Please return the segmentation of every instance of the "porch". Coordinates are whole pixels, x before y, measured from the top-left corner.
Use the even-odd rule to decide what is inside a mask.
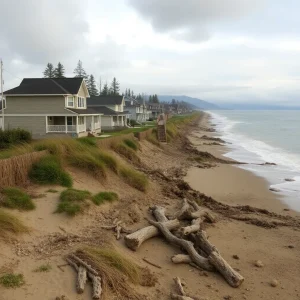
[[[88,132],[101,132],[101,120],[99,115],[91,116],[46,116],[46,133],[74,133],[78,134]]]

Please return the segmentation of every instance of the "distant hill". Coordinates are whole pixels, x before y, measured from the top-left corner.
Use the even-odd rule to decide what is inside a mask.
[[[193,98],[188,96],[181,96],[163,95],[158,95],[159,100],[163,102],[171,102],[173,98],[174,99],[180,101],[184,101],[191,104],[200,109],[212,110],[221,108],[214,104],[197,98]]]

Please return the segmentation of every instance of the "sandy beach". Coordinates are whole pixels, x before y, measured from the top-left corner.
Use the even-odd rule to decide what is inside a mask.
[[[209,125],[207,115],[202,113],[199,123],[188,125],[179,137],[171,143],[158,147],[144,139],[139,144],[138,155],[140,159],[139,167],[150,180],[148,192],[144,193],[126,184],[113,172],[108,173],[106,180],[100,181],[79,169],[67,168],[74,180],[74,188],[88,190],[93,193],[110,190],[120,194],[120,201],[99,206],[90,206],[85,213],[72,218],[59,214],[53,214],[59,200],[59,193],[48,193],[49,186],[39,186],[33,185],[27,188],[33,193],[45,195],[39,199],[34,199],[37,209],[30,212],[12,212],[33,229],[31,233],[1,244],[0,257],[0,268],[24,274],[26,284],[19,289],[6,289],[0,286],[0,300],[55,300],[57,296],[65,295],[65,300],[91,300],[91,288],[88,284],[86,290],[82,295],[76,294],[75,271],[69,266],[64,266],[63,271],[57,266],[65,263],[64,256],[86,244],[101,247],[111,245],[120,253],[142,267],[149,269],[157,279],[155,286],[148,287],[131,284],[132,290],[139,292],[143,295],[140,299],[150,300],[154,299],[165,300],[170,299],[170,292],[174,290],[173,278],[177,276],[181,278],[188,293],[204,300],[242,299],[255,300],[286,299],[293,300],[300,299],[300,237],[299,214],[288,209],[277,194],[270,191],[268,184],[265,180],[235,166],[227,163],[220,163],[215,159],[199,163],[190,158],[197,154],[189,141],[200,151],[197,155],[208,152],[221,159],[226,150],[225,146],[203,144],[208,142],[199,138],[203,135],[217,136],[217,133],[204,131]],[[232,288],[218,272],[204,272],[187,264],[176,265],[170,260],[173,255],[183,253],[182,249],[168,243],[161,237],[156,237],[144,242],[138,250],[133,252],[127,248],[124,242],[124,235],[117,241],[113,232],[101,228],[101,225],[111,224],[115,218],[123,221],[127,228],[133,231],[150,225],[145,218],[151,218],[149,206],[158,205],[166,208],[167,215],[170,219],[181,209],[183,198],[202,201],[203,209],[208,209],[216,218],[216,224],[204,223],[203,228],[209,237],[209,241],[218,248],[223,258],[246,279],[239,288]],[[49,273],[35,273],[34,269],[45,263],[51,264],[52,268]],[[145,258],[160,267],[158,268],[145,262]],[[191,187],[185,187],[182,180],[186,181]],[[121,156],[113,154],[119,159],[127,163]],[[261,261],[261,267],[256,266],[257,260]],[[53,186],[60,192],[64,188]],[[121,299],[111,295],[108,299]],[[276,287],[271,286],[272,281],[276,282]],[[266,209],[259,210],[252,207]]]

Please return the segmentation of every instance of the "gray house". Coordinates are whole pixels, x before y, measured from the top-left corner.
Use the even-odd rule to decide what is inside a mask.
[[[102,114],[102,130],[111,130],[115,129],[119,127],[127,127],[127,120],[129,117],[129,112],[124,110],[125,102],[123,96],[117,95],[110,95],[108,96],[93,96],[88,99],[87,103],[88,109],[92,109]]]
[[[128,110],[130,114],[130,118],[140,123],[145,122],[149,119],[149,113],[145,104],[144,104],[142,100],[141,102],[136,99],[126,96],[125,97],[125,108],[127,112]]]
[[[56,135],[68,135],[76,137],[86,136],[89,133],[101,133],[101,114],[91,108],[87,108],[87,100],[90,96],[83,78],[25,78],[18,87],[8,90],[4,93],[6,101],[4,124],[5,129],[10,128],[22,128],[31,132],[34,138],[39,138]]]

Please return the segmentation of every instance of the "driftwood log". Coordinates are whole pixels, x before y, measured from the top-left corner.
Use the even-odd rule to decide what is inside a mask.
[[[165,214],[165,209],[164,207],[156,206],[152,206],[154,207],[150,207],[150,209],[155,218],[158,222],[164,222],[168,221],[168,219]]]
[[[85,285],[87,280],[87,272],[86,268],[80,265],[78,269],[77,280],[76,288],[78,293],[81,294],[84,292]]]
[[[235,288],[239,287],[242,283],[244,281],[244,277],[241,275],[230,266],[221,256],[218,252],[213,251],[209,256],[208,259],[211,264],[220,272],[229,284],[231,286]]]
[[[154,226],[148,226],[146,227],[141,229],[137,231],[126,236],[125,237],[125,243],[127,247],[134,251],[135,251],[140,247],[143,242],[151,238],[159,235],[160,233],[159,229],[158,229]],[[180,227],[180,223],[176,218],[175,220],[171,220],[163,223],[165,224],[165,225],[168,230],[174,230]]]
[[[189,255],[182,254],[178,254],[173,256],[172,255],[171,261],[172,259],[172,262],[176,264],[180,264],[184,263],[186,264],[190,264],[192,261]]]
[[[92,282],[93,289],[93,293],[92,298],[95,299],[101,299],[102,289],[101,281],[101,277],[100,276],[96,276],[90,273],[88,273],[88,276]]]
[[[196,218],[198,219],[193,219],[190,226],[182,227],[181,230],[180,230],[183,235],[188,235],[192,233],[197,232],[199,231],[204,220],[204,218]]]
[[[218,252],[219,252],[217,248],[212,244],[210,242],[208,239],[205,231],[202,230],[197,233],[198,234],[193,234],[192,237],[195,242],[195,244],[199,247],[209,256],[213,251]]]
[[[150,224],[151,224],[159,229],[159,230],[164,236],[169,243],[174,244],[185,249],[191,258],[192,262],[194,262],[196,265],[205,270],[210,271],[214,270],[214,267],[209,263],[208,259],[201,256],[196,251],[192,242],[182,239],[179,238],[173,235],[167,227],[165,222],[157,222],[150,220],[148,220]]]

